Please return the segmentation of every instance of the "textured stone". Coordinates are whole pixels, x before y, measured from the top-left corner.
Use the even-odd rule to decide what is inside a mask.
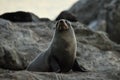
[[[113,41],[119,44],[120,42],[119,33],[120,35],[120,28],[119,30],[120,23],[119,25],[120,19],[120,0],[91,0],[93,1],[89,0],[80,0],[74,4],[69,10],[69,12],[70,12],[76,16],[79,21],[87,25],[86,27],[87,27],[94,31],[103,31],[108,33],[108,37]]]
[[[5,14],[0,15],[0,18],[12,21],[13,22],[38,22],[39,21],[39,17],[32,13],[28,12],[21,11],[17,11],[18,12],[3,13]]]
[[[26,71],[20,71],[18,72],[8,73],[0,74],[0,79],[3,80],[15,80],[13,79],[18,80],[119,80],[120,78],[120,72],[118,71],[117,71],[109,72],[111,71],[107,72],[94,72],[80,73],[67,73],[69,74],[65,73],[67,74],[59,73],[60,74],[56,73],[43,73],[41,72],[37,73],[33,72],[35,73],[31,72],[33,73]]]
[[[68,11],[62,11],[55,20],[58,21],[56,20],[64,19],[68,20],[72,22],[77,22],[78,21],[76,16],[75,16],[71,13]]]

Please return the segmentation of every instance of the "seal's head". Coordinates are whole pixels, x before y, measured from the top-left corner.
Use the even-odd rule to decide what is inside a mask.
[[[69,30],[70,26],[70,22],[66,20],[62,19],[60,20],[56,23],[56,30],[59,31],[64,31]]]

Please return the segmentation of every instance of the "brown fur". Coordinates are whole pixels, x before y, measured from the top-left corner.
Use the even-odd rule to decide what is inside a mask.
[[[48,72],[67,72],[71,70],[72,69],[74,71],[85,71],[85,70],[82,66],[82,69],[78,64],[75,58],[76,58],[76,52],[77,46],[75,34],[73,29],[70,23],[67,21],[63,19],[61,20],[59,20],[56,25],[56,30],[54,34],[54,36],[51,42],[51,44],[47,50],[39,55],[39,56],[32,61],[28,67],[27,70],[32,71]]]

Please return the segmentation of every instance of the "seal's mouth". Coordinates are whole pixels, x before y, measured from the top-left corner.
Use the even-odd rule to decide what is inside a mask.
[[[62,19],[58,21],[56,25],[56,30],[61,31],[65,31],[69,29],[69,26],[66,20]]]

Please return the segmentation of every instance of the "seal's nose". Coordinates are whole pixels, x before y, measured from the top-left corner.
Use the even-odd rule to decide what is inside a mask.
[[[58,21],[56,25],[56,29],[60,31],[64,31],[69,29],[68,24],[67,25],[66,20],[62,19]]]
[[[66,24],[64,22],[66,21],[62,19],[60,20],[59,21],[60,24]]]
[[[59,20],[59,26],[63,27],[68,25],[67,24],[65,21],[66,20],[61,19],[63,20]]]

